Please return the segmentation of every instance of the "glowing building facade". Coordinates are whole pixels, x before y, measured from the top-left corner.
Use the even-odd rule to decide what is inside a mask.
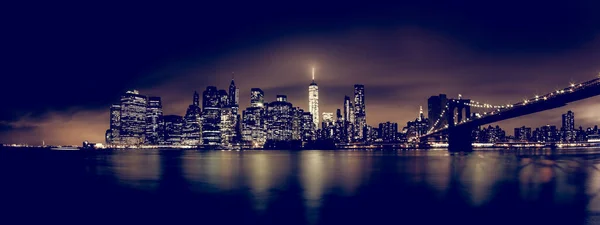
[[[195,146],[201,144],[202,129],[201,128],[202,125],[201,120],[201,111],[199,103],[199,94],[196,92],[194,92],[192,104],[188,106],[188,108],[184,117],[184,123],[182,133],[182,144]]]
[[[162,135],[160,127],[161,121],[163,114],[161,98],[159,97],[149,97],[147,106],[146,111],[146,126],[145,143],[151,145],[155,145],[159,144],[162,140]]]
[[[147,100],[146,96],[140,95],[138,91],[135,90],[131,91],[127,91],[121,98],[121,105],[120,122],[121,126],[119,134],[121,144],[130,145],[138,145],[143,144],[145,139],[146,123],[146,116]]]
[[[318,87],[316,83],[315,82],[315,72],[313,67],[312,69],[312,82],[309,86],[309,111],[313,117],[313,123],[315,124],[315,128],[318,128],[319,122],[320,122],[319,117],[319,102]]]

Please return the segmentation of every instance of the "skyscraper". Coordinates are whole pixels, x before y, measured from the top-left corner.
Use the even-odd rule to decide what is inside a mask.
[[[278,95],[276,99],[278,100],[267,104],[266,113],[267,135],[267,140],[276,142],[283,141],[291,141],[292,135],[292,104],[287,101],[287,97],[284,95]]]
[[[146,111],[146,137],[145,144],[155,145],[159,144],[162,140],[162,135],[160,129],[161,120],[163,115],[162,104],[160,97],[149,97],[147,106]]]
[[[121,109],[120,122],[121,126],[119,134],[122,144],[131,145],[136,145],[143,144],[145,139],[146,123],[146,114],[147,100],[146,96],[140,95],[136,89],[132,91],[127,91],[121,98]]]
[[[445,126],[447,124],[444,117],[441,114],[445,107],[448,101],[447,96],[444,94],[440,94],[437,96],[431,96],[428,100],[428,116],[429,122],[428,127],[431,128],[434,124],[435,122],[439,120],[438,126],[441,127]]]
[[[315,82],[315,71],[313,67],[312,70],[312,82],[309,86],[309,112],[312,114],[313,118],[313,122],[315,125],[315,129],[318,128],[319,120],[319,110],[318,103],[319,105],[318,87],[316,83]]]
[[[107,144],[119,144],[120,139],[119,135],[121,124],[120,126],[121,120],[121,105],[119,104],[112,104],[110,108],[110,124],[109,128],[106,132],[105,138]]]
[[[303,112],[301,119],[301,123],[302,127],[301,130],[302,136],[302,140],[303,144],[306,144],[311,142],[315,140],[315,131],[314,124],[312,120],[313,118],[312,114],[309,113],[311,112]]]
[[[221,122],[221,98],[218,91],[216,87],[212,86],[208,86],[203,93],[202,114],[202,139],[204,145],[214,147],[221,144],[221,140],[220,128],[219,126]]]
[[[575,130],[574,118],[574,114],[572,111],[568,111],[566,114],[562,114],[562,128],[567,131],[571,131]]]
[[[233,78],[230,83],[229,89],[229,93],[228,100],[230,105],[238,105],[238,97],[237,92],[238,92]]]
[[[199,94],[196,92],[194,92],[192,104],[188,106],[186,113],[183,119],[184,123],[182,131],[182,136],[181,138],[182,144],[195,146],[201,144],[201,110],[199,104]]]
[[[577,130],[575,130],[574,115],[573,111],[569,111],[565,114],[562,114],[562,118],[561,137],[562,141],[569,142],[576,141],[577,135]]]
[[[355,117],[351,116],[353,109],[352,111],[353,106],[350,97],[346,95],[344,98],[343,119],[347,122],[349,122],[353,123],[355,121],[351,121],[351,117],[352,119]]]
[[[164,140],[163,144],[168,145],[181,145],[182,143],[182,135],[183,125],[184,121],[182,117],[177,115],[167,115],[163,117],[163,126],[162,126],[164,130],[162,133],[164,134]]]
[[[243,113],[242,126],[242,140],[251,144],[255,148],[259,148],[263,147],[266,141],[266,130],[267,128],[265,118],[265,109],[262,107],[250,107],[245,109]]]
[[[397,140],[398,129],[398,125],[397,123],[393,123],[388,121],[388,122],[379,124],[379,132],[378,134],[380,139],[384,142],[396,142]]]
[[[354,115],[355,125],[354,129],[355,133],[355,140],[360,141],[365,141],[365,129],[367,125],[366,118],[366,109],[365,100],[364,85],[356,84],[354,87]]]
[[[250,98],[251,107],[263,107],[264,105],[264,92],[259,88],[252,88],[251,91],[251,100]]]

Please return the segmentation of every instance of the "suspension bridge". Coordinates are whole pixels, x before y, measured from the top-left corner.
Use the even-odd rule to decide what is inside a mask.
[[[456,152],[459,151],[472,151],[472,142],[471,135],[473,130],[480,126],[522,116],[564,106],[569,103],[595,96],[600,94],[600,77],[578,84],[572,83],[567,87],[542,95],[537,95],[532,98],[521,101],[513,104],[499,105],[484,104],[467,99],[462,99],[461,95],[456,99],[449,99],[438,120],[434,122],[426,134],[418,137],[423,143],[432,137],[448,134],[448,150]],[[485,112],[471,114],[471,108],[476,108],[481,109]]]

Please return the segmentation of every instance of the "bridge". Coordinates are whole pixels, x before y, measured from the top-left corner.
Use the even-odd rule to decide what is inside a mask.
[[[466,151],[472,151],[472,142],[471,135],[473,130],[480,126],[505,120],[530,114],[565,106],[569,103],[595,96],[600,94],[600,76],[592,80],[577,84],[572,83],[568,87],[556,90],[544,95],[537,95],[530,99],[526,99],[518,103],[503,105],[498,105],[482,104],[478,102],[467,99],[462,99],[459,95],[459,99],[448,99],[448,102],[441,114],[440,117],[426,133],[418,138],[423,142],[437,135],[448,134],[448,150],[453,152]],[[471,114],[471,107],[488,110],[482,113]]]

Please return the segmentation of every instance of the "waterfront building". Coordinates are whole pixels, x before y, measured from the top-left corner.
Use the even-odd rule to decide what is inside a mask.
[[[202,139],[205,146],[211,147],[215,147],[221,144],[221,135],[219,126],[221,122],[221,97],[217,88],[213,86],[209,86],[203,93],[202,110]]]
[[[393,123],[388,121],[389,122],[381,123],[379,125],[379,139],[384,142],[396,142],[398,138],[397,136],[398,134],[398,125],[397,123]]]
[[[199,101],[199,94],[196,92],[194,92],[192,104],[188,106],[188,108],[184,117],[184,125],[182,133],[182,144],[192,146],[196,146],[201,144],[202,129],[201,116],[201,111]]]
[[[365,96],[364,85],[356,84],[354,87],[354,133],[355,141],[365,141],[366,128],[367,124],[366,119],[366,113]]]
[[[318,128],[319,124],[319,102],[318,87],[316,83],[315,82],[315,72],[313,67],[312,70],[312,82],[309,86],[309,98],[308,96],[309,102],[309,111],[313,117],[313,123],[315,124],[315,128]]]
[[[146,128],[146,116],[147,100],[146,96],[141,95],[136,89],[132,91],[127,91],[121,98],[120,128],[119,135],[121,144],[130,145],[139,145],[144,143]]]
[[[107,144],[119,144],[120,139],[119,135],[121,124],[121,117],[121,105],[119,104],[112,104],[110,108],[110,121],[109,128],[106,132],[105,138]]]
[[[146,124],[145,139],[145,143],[151,145],[155,145],[159,144],[162,140],[163,135],[161,132],[160,127],[161,121],[163,114],[161,98],[159,97],[149,97],[147,106],[146,111]]]
[[[514,128],[514,137],[515,141],[523,142],[527,142],[531,140],[532,133],[532,129],[529,127],[521,126],[523,127]]]
[[[266,141],[266,133],[267,127],[265,119],[265,107],[249,107],[243,112],[242,125],[242,135],[242,140],[251,144],[255,148],[263,147]]]
[[[273,141],[277,142],[286,141],[292,141],[292,104],[289,102],[287,102],[287,97],[284,95],[278,95],[275,102],[268,103],[266,109],[267,138],[267,141]]]
[[[163,127],[164,140],[163,145],[181,145],[182,143],[183,119],[181,116],[175,115],[167,115],[162,118],[163,123],[162,127]]]

